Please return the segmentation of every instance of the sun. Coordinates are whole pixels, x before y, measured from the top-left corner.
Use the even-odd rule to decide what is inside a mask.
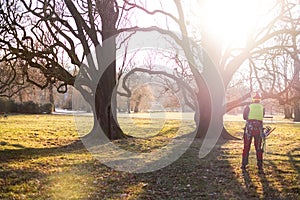
[[[257,0],[205,0],[200,11],[205,31],[211,34],[219,40],[225,44],[229,45],[240,46],[244,46],[250,34],[259,22],[262,17],[264,12],[268,9],[270,5],[268,5],[271,0],[263,0],[265,1]]]

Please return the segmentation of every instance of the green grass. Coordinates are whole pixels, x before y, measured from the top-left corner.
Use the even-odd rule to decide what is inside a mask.
[[[0,199],[151,199],[299,199],[300,186],[300,124],[292,124],[286,123],[270,124],[277,129],[268,137],[264,163],[264,174],[259,174],[256,168],[254,147],[251,147],[249,162],[249,168],[245,174],[240,170],[242,145],[242,141],[220,141],[206,158],[198,159],[198,152],[201,145],[201,140],[195,140],[191,147],[182,157],[172,164],[160,170],[154,172],[141,174],[134,174],[112,170],[99,162],[87,151],[78,139],[74,118],[70,116],[42,115],[38,116],[32,115],[11,116],[7,119],[0,119]],[[194,126],[192,122],[181,123],[175,120],[168,120],[164,122],[158,122],[147,119],[136,119],[132,122],[124,119],[119,122],[127,133],[139,137],[115,142],[123,148],[139,152],[148,152],[165,146],[178,132],[179,124],[183,127],[180,131],[187,132],[192,131]],[[239,137],[244,122],[226,122],[226,126],[235,136]]]
[[[138,118],[134,118],[130,120],[126,118],[120,118],[119,121],[120,126],[126,135],[133,136],[133,137],[126,140],[121,140],[114,142],[119,146],[124,149],[134,152],[142,152],[144,153],[154,151],[163,147],[167,145],[173,138],[182,136],[195,130],[195,123],[190,121],[171,120],[153,119],[146,118],[144,119]]]

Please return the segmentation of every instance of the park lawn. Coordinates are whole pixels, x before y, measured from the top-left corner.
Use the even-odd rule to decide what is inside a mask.
[[[255,153],[252,146],[247,173],[242,173],[240,168],[242,145],[241,140],[220,141],[209,155],[203,159],[198,158],[201,141],[196,139],[190,149],[174,163],[158,171],[141,174],[134,174],[112,170],[99,162],[86,150],[79,140],[73,116],[51,115],[18,115],[11,116],[7,119],[0,119],[0,199],[299,199],[300,171],[300,124],[284,123],[270,125],[277,128],[268,138],[264,164],[264,173],[258,173],[255,164]],[[134,151],[143,152],[151,151],[166,145],[178,129],[178,121],[174,120],[165,122],[162,130],[155,134],[149,133],[149,123],[156,124],[162,124],[152,121],[139,119],[134,121],[140,129],[136,129],[142,137],[137,139],[130,138],[122,141],[115,141],[117,145]],[[227,122],[225,126],[239,138],[243,122]],[[119,123],[132,135],[136,134],[131,124],[126,127],[126,119]],[[194,128],[192,122],[185,122],[183,131],[188,132]],[[140,132],[146,129],[144,133]]]

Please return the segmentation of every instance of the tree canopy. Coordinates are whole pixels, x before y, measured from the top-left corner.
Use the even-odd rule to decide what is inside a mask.
[[[207,24],[213,23],[208,17],[202,14],[207,7],[208,1],[189,4],[179,0],[169,1],[154,1],[151,5],[144,1],[91,0],[81,1],[66,0],[62,1],[49,0],[45,1],[37,0],[14,0],[10,1],[0,0],[0,49],[1,61],[12,63],[17,61],[23,64],[18,71],[15,67],[7,68],[9,77],[1,80],[1,87],[5,88],[14,80],[19,83],[28,82],[43,89],[53,84],[61,92],[66,92],[68,85],[74,86],[79,72],[84,66],[83,61],[87,59],[87,80],[93,81],[93,72],[103,69],[103,61],[108,56],[116,57],[116,53],[121,46],[130,45],[132,35],[139,31],[144,32],[155,31],[162,35],[167,35],[172,39],[169,43],[179,46],[188,60],[188,64],[192,69],[191,73],[195,78],[196,88],[191,88],[196,95],[195,101],[199,103],[199,109],[196,113],[202,112],[200,135],[205,135],[211,116],[211,106],[210,92],[206,82],[201,75],[202,71],[198,75],[191,67],[199,62],[195,57],[195,46],[201,46],[212,60],[218,70],[225,87],[229,87],[234,79],[234,76],[239,69],[247,69],[242,71],[246,79],[247,92],[227,104],[227,109],[247,104],[247,99],[253,91],[260,90],[265,98],[275,98],[282,104],[299,101],[299,19],[299,6],[296,0],[280,1],[271,1],[268,9],[261,13],[256,23],[252,25],[243,45],[229,44],[219,38],[207,28]],[[94,112],[110,139],[114,133],[120,138],[119,130],[111,117],[115,111],[111,107],[112,92],[117,83],[118,67],[115,60],[108,68],[98,84],[97,88],[92,88],[88,82],[78,87],[83,96],[92,104],[97,100]],[[180,75],[169,73],[168,77],[179,81]],[[223,16],[232,11],[230,7],[226,7]],[[94,51],[96,51],[96,59],[88,56]],[[237,12],[233,17],[238,18],[241,13]],[[197,16],[198,23],[191,16]],[[195,14],[198,7],[200,15]],[[173,54],[174,59],[177,54],[176,50]],[[124,54],[124,64],[127,58]],[[212,12],[217,10],[214,6]],[[105,43],[109,38],[110,43]],[[88,96],[93,96],[89,101]],[[180,34],[174,34],[174,30]],[[21,74],[14,77],[13,74]],[[113,124],[111,128],[108,124]],[[107,115],[103,113],[112,113]]]

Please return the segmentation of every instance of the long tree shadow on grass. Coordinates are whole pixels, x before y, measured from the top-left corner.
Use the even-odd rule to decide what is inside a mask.
[[[217,156],[221,154],[220,144],[216,146],[206,158],[202,159],[198,159],[198,152],[202,142],[195,141],[183,156],[179,158],[176,162],[160,170],[154,172],[142,174],[132,174],[124,172],[118,172],[110,169],[97,161],[91,160],[90,162],[81,164],[73,164],[71,167],[77,177],[83,173],[85,178],[90,173],[97,183],[92,186],[98,192],[92,192],[87,199],[103,199],[107,198],[118,199],[123,195],[134,195],[136,199],[227,199],[239,197],[242,199],[247,195],[247,188],[243,188],[241,184],[237,179],[236,173],[234,169],[226,159],[217,159]],[[6,162],[23,160],[46,156],[59,156],[66,153],[72,153],[79,150],[84,150],[84,146],[79,141],[66,146],[41,149],[28,148],[28,149],[7,150],[0,152],[1,163]],[[26,174],[26,170],[11,170],[13,174],[17,174],[21,177],[19,185],[28,182],[29,180]],[[71,172],[62,171],[57,174],[55,182],[59,182],[59,177],[63,176],[67,173],[71,176]],[[43,175],[36,171],[31,172],[37,174],[32,177],[47,177],[46,173]],[[73,184],[70,180],[67,185],[74,190]],[[259,197],[252,190],[251,197]],[[58,184],[62,186],[67,184]],[[68,180],[68,177],[63,178]],[[237,186],[240,189],[236,190]],[[64,196],[58,196],[63,198]]]
[[[69,157],[65,155],[71,153],[78,155],[86,153],[87,151],[82,144],[81,141],[75,141],[70,144],[64,146],[41,148],[26,148],[21,145],[13,143],[3,143],[0,145],[4,146],[4,150],[0,150],[0,199],[48,199],[49,197],[48,191],[45,188],[47,184],[47,177],[53,172],[61,170],[70,167],[67,165],[71,165],[76,161],[64,162]],[[53,157],[50,160],[49,157]]]
[[[249,174],[246,170],[244,173],[244,180],[247,188],[251,189],[255,188],[257,191],[261,190],[262,196],[259,198],[269,200],[277,199],[275,200],[288,199],[298,199],[300,190],[299,187],[299,161],[296,159],[300,156],[294,153],[300,150],[297,148],[292,150],[286,154],[278,153],[268,153],[267,159],[264,160],[264,171],[258,172],[256,176],[251,169],[252,174]],[[257,179],[259,183],[254,183]]]
[[[75,151],[86,150],[84,146],[81,141],[82,140],[77,140],[65,146],[52,147],[40,148],[27,148],[21,145],[17,144],[10,144],[8,143],[4,145],[8,146],[17,147],[17,149],[10,149],[0,150],[0,163],[8,162],[11,160],[25,159],[29,159],[33,157],[42,156],[48,156],[55,155],[63,153],[70,153]]]
[[[80,164],[72,164],[69,169],[73,170],[75,173],[74,177],[80,177],[81,174],[83,179],[92,173],[93,181],[88,184],[94,191],[85,199],[103,199],[107,198],[118,199],[123,195],[133,196],[137,199],[226,199],[238,196],[242,196],[246,191],[240,186],[233,168],[228,161],[215,159],[220,152],[220,145],[216,146],[212,152],[205,159],[199,159],[198,155],[201,142],[195,141],[183,156],[182,156],[174,163],[158,171],[142,174],[134,174],[123,172],[118,172],[110,169],[98,161],[93,160]],[[86,151],[80,140],[67,146],[41,149],[29,148],[24,148],[0,151],[0,156],[1,164],[12,162],[19,162],[45,156],[59,156],[66,153],[73,153],[77,151]],[[39,169],[33,170],[28,174],[28,169],[21,170],[19,169],[7,169],[0,173],[0,178],[7,180],[7,176],[3,174],[12,174],[21,175],[19,186],[31,180],[26,175],[38,178],[45,178],[50,175],[40,173]],[[58,174],[54,182],[58,182],[59,177],[65,174],[71,174],[73,173],[64,171],[54,172]],[[72,180],[66,184],[72,186]],[[241,187],[237,192],[235,187]],[[7,188],[11,186],[8,182]],[[4,192],[8,193],[11,192],[7,190]],[[59,167],[64,168],[63,164]],[[38,165],[44,165],[43,162]],[[80,183],[81,180],[75,181]],[[47,186],[42,187],[47,189]]]
[[[158,171],[141,174],[120,173],[122,178],[117,180],[117,187],[116,182],[112,181],[112,185],[107,188],[115,187],[119,188],[113,193],[111,193],[110,198],[116,199],[121,196],[119,195],[126,194],[130,195],[130,188],[139,188],[140,191],[134,199],[229,199],[231,198],[244,199],[247,188],[243,188],[238,180],[234,169],[227,160],[218,160],[217,156],[220,152],[220,146],[216,146],[212,152],[205,159],[199,159],[198,155],[199,153],[200,141],[195,141],[187,152],[174,163]],[[105,183],[100,180],[98,184],[102,186]]]
[[[299,177],[300,171],[300,148],[296,148],[294,149],[289,152],[288,151],[288,155],[290,162],[291,163],[295,170],[297,170],[298,175]],[[298,154],[295,152],[299,152]],[[294,154],[296,155],[293,155]],[[300,177],[299,178],[300,180]]]
[[[205,159],[198,159],[199,149],[201,145],[201,141],[195,140],[189,149],[174,163],[160,170],[153,172],[141,174],[135,174],[124,172],[119,172],[109,168],[102,164],[98,161],[91,159],[83,163],[70,164],[68,170],[57,171],[52,176],[55,182],[64,181],[59,178],[60,177],[68,181],[55,187],[60,188],[63,184],[66,190],[77,190],[72,187],[77,182],[77,189],[81,193],[85,190],[89,190],[88,194],[82,199],[118,199],[122,198],[147,199],[261,199],[273,199],[296,198],[299,191],[296,186],[288,189],[284,191],[287,195],[280,196],[278,190],[270,179],[270,174],[276,179],[276,183],[280,183],[283,187],[286,183],[281,171],[273,161],[266,160],[266,165],[269,167],[265,174],[259,174],[250,170],[248,174],[244,176],[238,168],[240,166],[233,166],[229,161],[230,157],[219,157],[227,153],[220,142]],[[29,148],[22,148],[14,150],[8,150],[0,151],[0,156],[1,164],[8,163],[12,161],[16,162],[36,157],[51,156],[60,156],[66,153],[82,152],[87,153],[84,147],[79,140],[69,145],[60,147],[39,149]],[[12,181],[7,183],[6,187],[0,191],[6,194],[10,192],[13,181],[19,185],[43,178],[47,178],[50,175],[42,173],[38,170],[18,169],[2,169],[0,173],[0,178]],[[297,169],[297,162],[295,162],[294,157],[290,156],[286,162],[292,165]],[[257,178],[261,183],[262,194],[258,192],[259,188],[252,182]],[[50,184],[42,187],[47,189],[54,186]],[[59,167],[64,167],[69,163],[62,163]],[[61,196],[66,193],[58,190]],[[78,179],[73,180],[74,176]],[[232,155],[240,157],[241,155]],[[40,195],[38,192],[34,195]],[[81,185],[82,189],[78,189]]]
[[[266,199],[299,199],[300,189],[299,183],[300,185],[299,167],[300,163],[299,158],[299,154],[292,155],[296,152],[300,150],[300,148],[295,148],[286,154],[276,153],[267,153],[271,155],[276,156],[276,159],[268,159],[264,162],[270,167],[267,172],[260,175],[261,182],[264,190],[264,195]],[[275,189],[271,186],[276,184],[275,182],[281,184],[277,187],[283,191],[281,192]],[[266,178],[266,174],[270,176]],[[272,176],[272,184],[270,180]]]
[[[260,179],[260,181],[262,185],[263,195],[263,199],[270,200],[277,199],[279,199],[277,200],[282,199],[280,196],[280,191],[279,191],[273,187],[270,183],[270,182],[266,176],[266,174],[264,172],[260,172],[258,175]]]
[[[29,197],[34,194],[39,194],[42,187],[41,182],[40,183],[41,178],[45,177],[45,174],[40,172],[36,170],[24,169],[3,169],[0,165],[0,199],[20,199],[24,198],[24,193],[28,194],[27,198],[31,198]],[[30,188],[30,191],[28,191],[28,188]]]

